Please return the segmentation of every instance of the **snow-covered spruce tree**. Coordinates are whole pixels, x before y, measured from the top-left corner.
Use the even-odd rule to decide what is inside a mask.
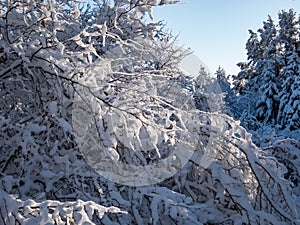
[[[250,37],[246,45],[248,57],[248,63],[240,64],[245,66],[238,75],[234,79],[235,89],[239,99],[248,99],[249,106],[241,107],[243,112],[252,112],[247,114],[254,116],[259,123],[257,123],[256,129],[262,126],[269,125],[272,127],[281,127],[281,129],[290,128],[291,116],[294,113],[290,110],[296,110],[297,107],[293,107],[289,103],[291,94],[291,87],[295,79],[299,73],[299,56],[298,52],[299,32],[298,21],[296,18],[296,13],[292,10],[287,11],[282,11],[278,14],[279,18],[279,28],[277,29],[271,17],[264,23],[263,28],[258,30],[259,36],[254,32],[250,32]],[[242,124],[249,128],[244,121],[250,118],[243,117],[241,113],[237,113],[236,118],[241,119]],[[298,129],[294,125],[292,129]],[[297,87],[294,92],[298,91]]]
[[[250,31],[250,37],[246,45],[248,60],[248,67],[242,70],[238,76],[233,78],[241,81],[235,81],[235,89],[241,94],[238,98],[242,100],[248,99],[248,106],[242,107],[244,111],[238,118],[242,120],[243,125],[251,129],[257,129],[258,121],[264,123],[269,123],[275,119],[278,106],[278,90],[277,86],[278,84],[277,79],[278,73],[277,61],[277,43],[276,36],[277,32],[272,18],[269,16],[267,21],[263,23],[263,28],[259,29],[258,31],[260,35],[258,37],[257,33]],[[243,84],[238,87],[237,84],[243,81]]]
[[[288,129],[291,130],[299,130],[300,126],[300,89],[299,91],[300,83],[300,69],[295,77],[291,87],[291,95],[289,101],[287,105],[291,107],[289,109],[287,112],[287,117],[289,118],[289,122],[287,126]]]
[[[220,112],[224,109],[223,98],[222,92],[215,78],[212,77],[206,69],[202,66],[201,65],[199,70],[198,75],[194,81],[194,91],[193,96],[195,103],[195,107],[200,110],[202,111],[209,112]]]
[[[278,42],[280,43],[279,49],[281,54],[282,54],[282,60],[285,60],[285,56],[288,55],[295,50],[297,39],[299,35],[299,22],[293,9],[288,10],[290,11],[282,11],[278,14],[279,22],[278,38]],[[285,65],[284,62],[283,65]]]
[[[262,52],[260,48],[259,41],[257,33],[252,31],[253,30],[249,30],[250,36],[246,43],[247,57],[248,62],[244,63],[239,63],[238,66],[239,66],[241,70],[238,74],[237,76],[233,77],[234,79],[234,90],[236,90],[238,94],[247,93],[247,91],[252,91],[255,87],[257,90],[258,86],[255,82],[256,73],[255,68],[257,61],[261,58]]]
[[[261,40],[265,42],[265,52],[261,66],[263,69],[261,73],[261,83],[263,84],[260,89],[259,93],[261,97],[256,107],[257,109],[257,118],[266,124],[277,125],[281,125],[282,128],[289,126],[290,120],[286,112],[291,110],[289,105],[287,105],[291,91],[291,86],[294,81],[294,77],[299,75],[299,57],[296,51],[297,42],[297,38],[299,35],[299,31],[298,22],[296,18],[296,13],[292,10],[286,11],[281,11],[279,14],[279,25],[278,34],[276,35],[274,24],[270,18],[268,23],[264,23],[264,31],[261,36]]]
[[[246,44],[247,56],[247,60],[246,67],[243,63],[239,64],[243,67],[237,77],[240,81],[242,86],[239,92],[240,94],[244,92],[247,93],[247,91],[253,92],[257,92],[260,86],[260,82],[262,77],[261,73],[263,69],[263,61],[271,54],[275,53],[269,48],[271,44],[274,45],[274,39],[276,35],[276,31],[275,26],[270,16],[267,21],[263,23],[263,28],[258,30],[259,35],[255,32],[249,29],[250,36]]]
[[[278,77],[276,77],[276,66],[273,59],[266,59],[263,63],[263,71],[262,69],[261,75],[264,80],[261,81],[262,85],[259,89],[259,94],[260,96],[258,101],[256,105],[256,116],[258,120],[262,121],[266,124],[275,123],[276,118],[278,113],[279,98],[278,97],[279,91],[277,85],[277,81]]]
[[[300,68],[299,66],[300,60],[297,47],[299,39],[299,22],[296,17],[296,13],[292,10],[287,11],[289,12],[282,11],[279,15],[279,24],[280,26],[278,38],[280,43],[280,52],[279,61],[281,66],[280,79],[282,82],[282,87],[281,91],[279,95],[280,100],[279,111],[277,118],[278,123],[282,129],[294,130],[300,128],[295,121],[297,120],[298,108],[297,95],[298,97],[299,87],[295,87],[295,83],[300,75]]]
[[[234,117],[234,113],[231,111],[237,109],[233,109],[233,106],[236,101],[236,97],[234,92],[231,87],[230,80],[229,82],[230,76],[231,75],[226,75],[226,73],[224,69],[220,67],[219,67],[216,72],[215,74],[216,76],[216,82],[217,82],[221,92],[223,93],[224,99],[223,99],[225,106],[225,110],[224,112],[229,115]]]
[[[271,17],[269,16],[268,20],[262,24],[264,24],[263,28],[258,30],[260,34],[260,46],[262,51],[262,55],[261,59],[257,63],[256,70],[259,74],[259,79],[256,80],[257,83],[263,85],[259,85],[258,93],[259,99],[256,105],[256,115],[257,119],[265,124],[275,123],[278,112],[279,99],[278,98],[279,87],[278,89],[279,81],[279,75],[277,59],[278,55],[276,35],[277,32],[275,28],[275,25]]]
[[[256,32],[249,30],[250,36],[246,44],[247,56],[248,62],[241,62],[237,64],[241,70],[236,76],[232,76],[233,82],[233,90],[236,95],[233,102],[229,106],[232,116],[236,119],[241,121],[241,125],[245,127],[249,130],[255,130],[259,124],[255,116],[255,106],[258,100],[258,96],[256,94],[259,88],[258,82],[260,79],[260,75],[257,66],[261,60],[263,56],[263,50],[260,44],[260,40]]]
[[[280,101],[278,114],[277,117],[277,122],[281,127],[283,129],[294,130],[300,128],[294,123],[295,121],[292,117],[298,113],[298,105],[299,105],[297,97],[298,96],[299,88],[298,84],[297,80],[299,80],[300,72],[300,66],[299,68],[300,59],[297,53],[293,50],[286,58],[287,63],[282,69],[281,75],[281,79],[283,80],[281,92],[279,93],[279,97]]]
[[[150,0],[146,1],[132,0],[99,1],[91,6],[71,1],[11,1],[1,1],[0,31],[0,50],[1,54],[0,73],[0,206],[0,224],[210,224],[298,224],[298,206],[293,198],[288,182],[281,178],[284,168],[273,158],[259,151],[251,142],[251,136],[233,119],[214,110],[201,111],[194,109],[193,100],[196,91],[194,83],[180,73],[178,64],[184,52],[174,46],[172,38],[162,32],[159,23],[145,23],[144,17],[151,14],[152,6],[174,2]],[[95,166],[87,163],[92,158],[112,158],[114,169],[121,174],[126,171],[118,171],[121,162],[134,169],[157,163],[161,169],[157,173],[176,169],[178,165],[182,169],[164,181],[156,173],[150,173],[151,178],[155,178],[159,181],[146,185],[125,185],[95,172]],[[193,148],[193,154],[184,166],[179,158],[174,155],[170,164],[164,164],[165,157],[178,149],[183,150],[186,155]],[[92,147],[88,153],[99,150],[90,157],[80,147]]]
[[[228,94],[232,92],[231,88],[230,87],[230,82],[227,80],[229,79],[226,75],[226,73],[224,69],[219,66],[219,67],[215,73],[215,74],[217,78],[218,83],[222,91],[222,92],[226,92]]]

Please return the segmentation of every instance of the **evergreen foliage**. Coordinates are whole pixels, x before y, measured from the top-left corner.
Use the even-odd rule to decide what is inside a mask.
[[[247,42],[246,46],[248,57],[248,62],[238,64],[243,66],[240,73],[234,78],[234,89],[238,95],[250,99],[255,99],[255,104],[249,103],[252,107],[253,114],[259,122],[257,127],[268,125],[282,129],[294,130],[300,128],[296,121],[299,113],[298,106],[299,105],[298,98],[299,87],[296,83],[300,76],[299,71],[299,45],[300,41],[299,36],[300,31],[299,24],[296,14],[292,9],[288,11],[281,11],[279,14],[279,23],[277,29],[271,17],[269,17],[267,21],[263,23],[263,28],[259,29],[257,33],[250,31],[250,37]],[[249,111],[248,107],[243,109]]]

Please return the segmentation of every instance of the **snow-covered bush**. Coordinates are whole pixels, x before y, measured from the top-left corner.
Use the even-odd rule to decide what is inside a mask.
[[[136,0],[95,1],[94,6],[70,1],[1,1],[0,31],[0,150],[0,221],[4,224],[209,224],[298,224],[298,206],[293,198],[289,183],[282,178],[285,169],[276,160],[252,145],[250,134],[231,118],[220,113],[214,98],[204,99],[211,106],[202,111],[196,108],[193,96],[197,93],[194,82],[182,75],[178,65],[185,52],[175,47],[173,39],[161,30],[160,23],[146,23],[144,18],[151,15],[152,7],[177,1]],[[100,163],[103,158],[110,159],[113,175],[133,175],[128,173],[132,168],[147,168],[152,165],[161,166],[156,175],[150,172],[145,179],[157,179],[142,183],[131,183],[123,176],[123,180],[116,180],[104,173],[107,160]],[[137,178],[135,182],[144,181]]]

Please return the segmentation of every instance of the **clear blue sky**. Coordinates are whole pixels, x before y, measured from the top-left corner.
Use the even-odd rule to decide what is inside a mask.
[[[293,8],[299,15],[300,11],[300,0],[181,0],[184,4],[166,6],[155,8],[153,13],[155,20],[164,20],[168,28],[172,29],[174,34],[179,34],[179,41],[187,47],[190,47],[201,60],[205,63],[212,73],[214,74],[219,65],[225,69],[227,74],[236,74],[239,70],[236,64],[242,61],[246,61],[245,43],[249,37],[248,29],[255,31],[262,26],[263,21],[266,21],[269,14],[277,24],[278,12],[282,10],[286,10]]]

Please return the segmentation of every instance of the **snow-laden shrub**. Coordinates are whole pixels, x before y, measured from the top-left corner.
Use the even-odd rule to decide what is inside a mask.
[[[252,144],[250,135],[236,122],[229,117],[217,112],[201,111],[196,109],[193,100],[195,90],[185,83],[194,83],[180,73],[177,65],[184,53],[180,48],[176,48],[171,38],[160,29],[159,23],[146,23],[142,18],[151,14],[152,6],[175,2],[150,0],[146,1],[100,1],[92,7],[69,1],[1,1],[0,31],[0,60],[0,203],[0,222],[6,224],[208,224],[298,224],[298,206],[293,198],[289,183],[282,178],[285,169],[275,159],[267,155]],[[162,165],[162,172],[170,169],[174,174],[147,185],[126,185],[114,182],[108,177],[99,175],[82,150],[85,145],[101,149],[101,155],[93,154],[90,158],[109,157],[116,166],[111,169],[118,171],[117,165],[123,162],[129,168],[154,164]],[[182,165],[180,156],[174,155],[169,164],[158,164],[178,150],[187,161]],[[79,113],[74,121],[74,114],[85,111],[81,118]],[[155,179],[158,174],[149,174]],[[217,106],[214,101],[211,106]]]

